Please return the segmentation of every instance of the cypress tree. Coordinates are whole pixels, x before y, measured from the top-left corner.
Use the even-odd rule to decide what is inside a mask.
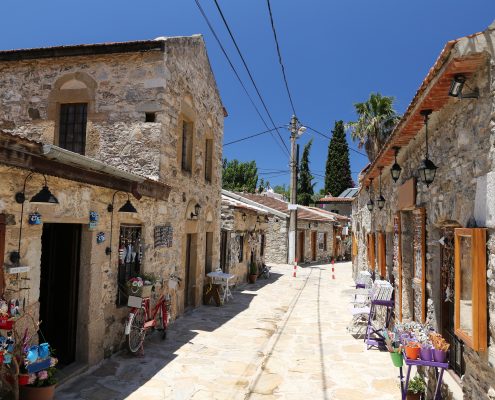
[[[344,190],[354,186],[351,174],[349,156],[349,150],[344,128],[344,124],[342,120],[335,122],[334,130],[332,132],[332,137],[329,143],[325,174],[325,190],[326,194],[331,193],[332,196],[339,196]]]
[[[312,201],[312,197],[314,193],[314,185],[312,182],[313,177],[309,169],[309,154],[312,144],[312,139],[305,145],[300,163],[299,175],[298,184],[298,188],[297,203],[303,205],[308,206]]]

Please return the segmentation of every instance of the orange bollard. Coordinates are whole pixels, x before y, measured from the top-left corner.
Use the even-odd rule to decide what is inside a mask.
[[[296,277],[297,265],[297,264],[294,265],[293,274],[294,279]]]
[[[332,280],[333,280],[337,279],[335,277],[334,260],[333,257],[332,260]]]

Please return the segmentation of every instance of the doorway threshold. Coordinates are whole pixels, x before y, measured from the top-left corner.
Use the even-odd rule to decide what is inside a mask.
[[[57,384],[57,388],[86,372],[87,372],[89,368],[88,364],[81,362],[74,362],[64,367],[57,372],[58,383]]]

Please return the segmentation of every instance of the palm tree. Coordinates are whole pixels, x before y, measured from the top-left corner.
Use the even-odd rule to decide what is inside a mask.
[[[354,122],[349,122],[347,125],[350,130],[352,140],[359,140],[358,148],[362,148],[364,146],[370,161],[373,161],[378,154],[381,148],[391,133],[400,118],[400,117],[393,108],[394,98],[389,96],[383,96],[379,93],[371,93],[369,99],[365,102],[353,104],[358,115],[358,120]]]

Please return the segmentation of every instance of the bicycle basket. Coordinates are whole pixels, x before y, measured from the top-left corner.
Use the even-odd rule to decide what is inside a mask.
[[[128,297],[128,301],[127,303],[128,307],[135,308],[141,308],[142,306],[142,299],[143,298],[131,295],[129,296]]]

